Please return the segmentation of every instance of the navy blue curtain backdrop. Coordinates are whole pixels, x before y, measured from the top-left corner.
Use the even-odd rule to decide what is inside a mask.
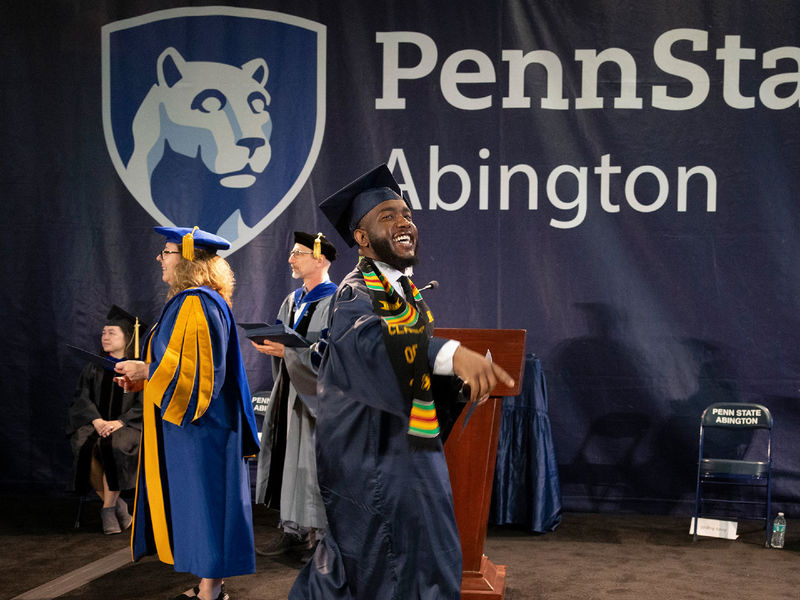
[[[0,386],[4,423],[1,487],[63,490],[70,477],[71,454],[63,432],[66,410],[81,368],[64,346],[98,347],[104,314],[113,302],[154,322],[165,299],[156,254],[164,241],[151,230],[156,224],[200,225],[234,240],[228,259],[238,277],[233,310],[239,321],[273,320],[282,299],[295,286],[286,263],[294,229],[326,232],[342,252],[331,273],[338,281],[356,261],[316,207],[328,195],[378,163],[387,162],[413,202],[421,241],[416,283],[437,279],[441,286],[425,295],[441,327],[527,328],[528,351],[537,355],[547,376],[551,424],[565,510],[686,511],[693,494],[699,418],[704,406],[717,401],[760,402],[775,414],[775,499],[779,508],[795,510],[800,489],[798,308],[800,237],[800,3],[683,0],[667,2],[527,0],[432,2],[269,0],[242,2],[15,0],[0,5],[0,238],[5,259],[0,265]],[[244,346],[250,384],[255,392],[271,386],[268,361]]]

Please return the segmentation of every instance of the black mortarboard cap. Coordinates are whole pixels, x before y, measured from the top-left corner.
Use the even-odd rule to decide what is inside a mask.
[[[106,324],[119,326],[126,334],[129,338],[133,334],[134,326],[136,322],[136,317],[116,305],[112,305],[106,317]]]
[[[112,325],[119,326],[129,341],[129,346],[135,344],[137,345],[135,357],[138,358],[138,337],[142,335],[147,331],[148,325],[133,315],[116,305],[112,305],[106,317],[105,325]],[[138,323],[138,336],[136,333],[136,327]]]
[[[336,256],[336,249],[322,233],[314,234],[298,231],[294,231],[294,243],[300,244],[313,250],[316,240],[319,240],[321,254],[327,258],[331,262],[335,260]]]
[[[355,240],[352,234],[360,221],[368,212],[386,200],[397,199],[402,199],[408,204],[407,200],[402,196],[400,188],[386,164],[383,164],[363,175],[323,201],[319,206],[322,211],[350,247],[355,246]]]

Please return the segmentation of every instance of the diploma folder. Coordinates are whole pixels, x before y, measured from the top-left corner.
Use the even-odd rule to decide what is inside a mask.
[[[239,323],[238,325],[244,330],[247,337],[259,344],[263,344],[265,340],[282,344],[287,347],[300,348],[310,346],[310,342],[305,338],[294,330],[284,324],[270,325],[263,323]]]
[[[107,357],[67,344],[67,348],[75,355],[86,361],[109,370],[114,371],[116,361],[112,360]]]

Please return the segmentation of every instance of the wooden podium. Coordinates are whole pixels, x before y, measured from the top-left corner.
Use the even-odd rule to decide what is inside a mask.
[[[506,570],[505,565],[495,565],[482,553],[487,530],[501,417],[502,396],[515,396],[520,393],[524,362],[526,330],[456,329],[436,328],[434,336],[458,340],[466,347],[483,355],[490,350],[493,361],[506,370],[515,381],[513,388],[503,385],[497,385],[488,401],[475,409],[465,430],[462,425],[469,407],[464,409],[452,430],[444,447],[454,498],[454,508],[462,547],[463,567],[461,600],[499,600],[504,598]]]

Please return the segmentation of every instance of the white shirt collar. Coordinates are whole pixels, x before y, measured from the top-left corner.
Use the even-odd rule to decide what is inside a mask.
[[[404,273],[386,263],[374,259],[376,265],[382,273],[392,285],[395,290],[405,299],[405,293],[399,282],[399,278],[404,275],[410,277],[413,273],[413,267],[407,267]]]
[[[383,274],[390,282],[395,283],[403,275],[410,277],[413,275],[413,267],[407,267],[404,272],[397,269],[382,261],[374,260],[375,263]]]

